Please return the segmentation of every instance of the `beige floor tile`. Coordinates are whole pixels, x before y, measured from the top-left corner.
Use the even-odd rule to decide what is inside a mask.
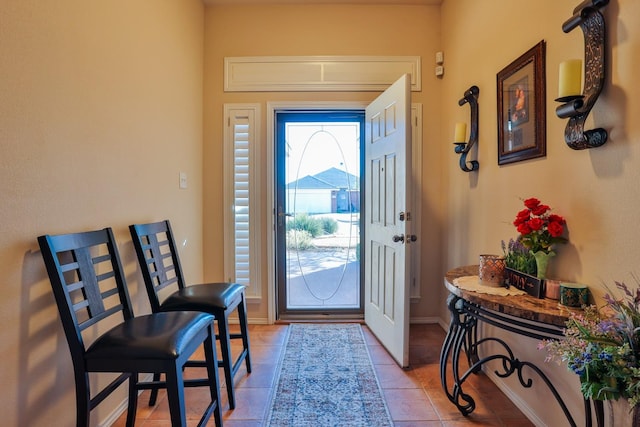
[[[363,330],[373,364],[395,427],[434,427],[489,426],[531,427],[531,423],[524,416],[485,375],[474,375],[468,382],[468,391],[477,400],[477,410],[470,417],[463,417],[454,405],[449,401],[440,385],[439,352],[446,333],[437,325],[412,325],[410,333],[410,369],[401,369],[365,325]],[[219,372],[221,387],[221,405],[225,427],[261,427],[266,419],[271,396],[275,386],[275,379],[287,332],[287,325],[250,325],[250,336],[252,373],[248,375],[244,363],[235,377],[237,409],[229,411],[223,372]],[[148,407],[148,390],[139,397],[136,427],[171,427],[165,391],[161,391],[156,407]],[[207,388],[192,388],[185,392],[188,422],[188,426],[195,426],[208,400]],[[123,414],[113,426],[120,427],[125,425],[126,414]],[[240,350],[240,342],[232,341],[232,350],[236,355]],[[186,377],[200,376],[203,371],[196,370],[185,373]],[[194,357],[203,358],[199,351]],[[214,426],[212,419],[208,425]]]
[[[393,421],[435,421],[439,420],[439,416],[431,404],[423,389],[385,389],[383,392],[391,417]]]

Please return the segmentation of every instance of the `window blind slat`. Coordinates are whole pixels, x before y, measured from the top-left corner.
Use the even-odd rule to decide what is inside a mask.
[[[229,271],[225,274],[236,282],[250,286],[248,292],[259,296],[260,290],[257,284],[260,280],[255,280],[259,262],[255,259],[256,243],[252,237],[252,222],[254,218],[255,205],[260,200],[254,200],[253,187],[256,178],[252,169],[253,153],[257,128],[256,117],[257,106],[250,108],[225,108],[230,132],[225,137],[226,150],[232,158],[227,157],[230,164],[224,164],[229,172],[224,177],[232,182],[225,182],[226,187],[230,189],[229,196],[230,209],[232,213],[227,224],[230,239],[226,243],[230,262],[225,262],[225,268]]]

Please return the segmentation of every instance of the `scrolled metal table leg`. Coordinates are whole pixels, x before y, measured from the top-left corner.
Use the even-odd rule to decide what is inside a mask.
[[[450,401],[455,404],[459,411],[465,416],[469,415],[475,409],[476,405],[474,399],[469,395],[463,392],[459,367],[461,350],[465,347],[474,346],[469,344],[469,334],[473,331],[476,324],[476,319],[465,315],[462,310],[462,300],[451,293],[447,299],[447,305],[451,314],[451,319],[448,331],[444,341],[440,356],[440,374],[442,387]],[[450,390],[447,378],[447,365],[450,358],[453,377],[453,383]]]

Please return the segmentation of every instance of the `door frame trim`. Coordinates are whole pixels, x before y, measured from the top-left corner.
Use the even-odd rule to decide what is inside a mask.
[[[275,323],[276,319],[277,304],[275,292],[276,286],[276,273],[275,269],[276,245],[275,225],[276,217],[275,175],[275,115],[278,110],[325,110],[329,109],[342,110],[365,109],[369,102],[364,101],[273,101],[267,102],[266,115],[266,147],[267,209],[270,214],[267,223],[267,283],[268,289],[267,312],[269,325]]]

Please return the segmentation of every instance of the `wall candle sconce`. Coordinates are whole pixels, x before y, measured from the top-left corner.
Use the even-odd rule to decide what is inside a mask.
[[[462,99],[457,103],[461,106],[468,102],[471,110],[470,114],[471,118],[470,135],[468,143],[463,141],[466,134],[466,126],[464,127],[464,131],[461,131],[463,123],[456,125],[455,140],[455,153],[461,154],[460,161],[460,167],[463,171],[468,172],[478,170],[479,166],[478,161],[474,160],[470,161],[471,168],[468,166],[466,158],[468,153],[478,139],[478,105],[477,100],[479,93],[479,88],[476,86],[471,86],[464,94]]]
[[[605,76],[605,60],[604,55],[605,33],[605,20],[599,10],[608,4],[610,0],[585,0],[574,9],[574,15],[562,25],[562,29],[566,34],[578,26],[580,26],[584,34],[585,53],[584,88],[582,94],[578,93],[574,94],[565,92],[568,86],[576,86],[569,82],[572,78],[566,75],[575,64],[570,61],[561,64],[560,90],[559,97],[556,101],[563,103],[556,108],[556,113],[559,118],[569,118],[565,131],[565,141],[570,148],[578,150],[602,146],[607,140],[607,131],[601,128],[584,131],[584,124],[603,87]]]

